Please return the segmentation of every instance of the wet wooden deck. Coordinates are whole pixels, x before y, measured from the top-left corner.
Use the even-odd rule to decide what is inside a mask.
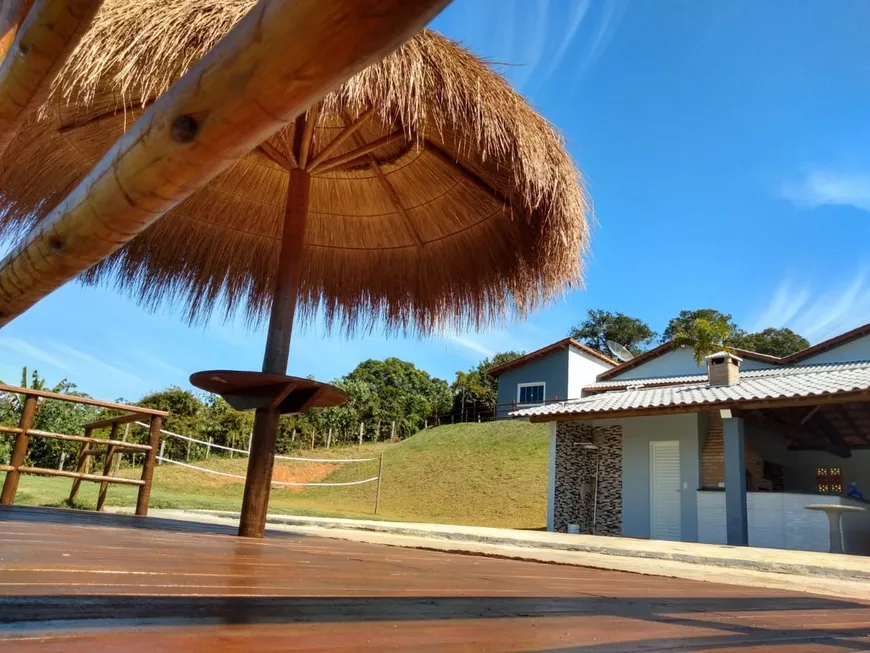
[[[45,509],[5,508],[0,509],[0,650],[5,652],[193,651],[258,653],[264,651],[577,651],[585,653],[624,651],[785,651],[789,653],[870,650],[870,605],[813,596],[571,567],[404,549],[298,536],[271,536],[264,540],[241,540],[225,528],[162,520]]]

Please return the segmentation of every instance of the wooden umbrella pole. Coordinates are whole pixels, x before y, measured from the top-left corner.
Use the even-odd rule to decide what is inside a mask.
[[[306,170],[294,169],[289,171],[288,190],[280,251],[262,372],[285,375],[287,369],[291,336],[301,277],[304,239],[308,210],[311,176]],[[238,535],[246,537],[263,537],[270,494],[280,409],[276,405],[257,409],[255,419]],[[305,121],[303,117],[296,121],[296,134],[300,134]],[[299,150],[293,154],[300,160]]]

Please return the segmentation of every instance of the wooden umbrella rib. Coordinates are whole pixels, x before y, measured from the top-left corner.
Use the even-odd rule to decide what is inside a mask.
[[[369,166],[376,175],[388,198],[395,209],[403,218],[407,224],[408,228],[420,247],[424,247],[425,243],[410,216],[401,204],[395,189],[389,181],[373,156],[369,153]]]
[[[360,115],[356,120],[351,122],[343,128],[341,132],[320,151],[311,161],[309,166],[312,170],[316,169],[319,164],[331,154],[346,140],[357,132],[376,112],[373,106]]]
[[[425,142],[426,151],[431,152],[443,162],[457,170],[463,179],[504,204],[508,206],[512,205],[511,199],[493,187],[442,149],[437,143],[427,139]]]
[[[349,152],[327,160],[315,168],[310,169],[312,173],[321,173],[329,171],[340,166],[345,163],[349,162],[371,153],[378,149],[406,137],[403,129],[398,129],[390,134],[355,149]]]
[[[257,149],[260,151],[273,161],[288,171],[298,168],[292,160],[282,152],[273,146],[268,141],[264,141]]]

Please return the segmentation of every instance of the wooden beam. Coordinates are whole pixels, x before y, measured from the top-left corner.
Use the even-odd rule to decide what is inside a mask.
[[[320,0],[314,2],[260,1],[223,39],[188,71],[170,90],[151,105],[72,192],[16,245],[0,263],[0,327],[6,324],[54,290],[117,251],[165,214],[361,69],[384,57],[431,20],[450,0]]]
[[[840,414],[846,422],[847,421],[857,437],[861,438],[865,442],[870,446],[870,439],[860,425],[856,422],[847,405],[840,406]],[[870,405],[866,407],[870,410]],[[855,448],[854,444],[851,448]]]
[[[740,412],[739,416],[747,423],[778,434],[789,440],[797,440],[801,446],[815,446],[819,450],[824,450],[843,458],[851,458],[851,451],[842,441],[834,442],[828,433],[811,431],[797,426],[787,426],[765,418]]]
[[[391,133],[376,140],[359,147],[349,152],[325,161],[315,168],[311,168],[311,173],[324,173],[336,168],[347,162],[354,160],[369,154],[380,148],[397,141],[405,139],[406,135],[402,129],[398,129]]]
[[[142,420],[144,416],[141,414],[131,413],[129,414],[97,421],[84,425],[84,428],[95,430],[106,428],[110,428],[116,425],[121,425],[136,422]]]
[[[109,439],[55,433],[38,430],[29,430],[27,434],[31,437],[38,437],[63,441],[78,442],[94,444],[104,444],[139,452],[149,452],[152,448],[148,445],[130,443]],[[86,428],[86,433],[90,431]]]
[[[800,425],[805,425],[821,408],[821,404],[816,406],[812,407],[800,421]]]
[[[349,124],[312,159],[309,168],[314,169],[347,139],[356,133],[358,129],[364,125],[376,112],[373,106],[360,115],[355,121],[349,121]]]
[[[134,479],[91,474],[80,472],[64,471],[52,469],[47,469],[21,466],[17,468],[19,473],[53,477],[73,478],[79,481],[86,481],[104,483],[111,483],[138,486],[143,486],[144,482],[138,479]]]
[[[268,141],[264,141],[257,149],[259,150],[269,158],[288,171],[296,169],[298,167],[295,162],[278,149],[271,145]],[[289,156],[293,156],[291,152]]]
[[[12,45],[14,41],[20,25],[23,21],[33,3],[33,0],[4,0],[0,5],[0,64],[1,66],[7,52]]]
[[[737,401],[733,400],[694,404],[672,405],[596,412],[553,415],[537,415],[528,417],[529,421],[534,423],[558,421],[593,421],[645,416],[706,412],[723,409],[730,409],[738,412],[768,408],[777,408],[834,404],[870,401],[870,389],[865,389],[828,395],[817,395],[805,397],[787,397],[770,399]]]
[[[108,409],[113,409],[145,415],[154,415],[167,416],[169,412],[148,408],[128,405],[98,400],[87,397],[61,394],[52,392],[19,387],[0,384],[0,392],[28,395],[46,399],[50,399],[95,406]]]
[[[4,151],[13,138],[18,128],[28,114],[48,97],[52,80],[79,41],[103,0],[36,0],[26,15],[0,68],[0,155]],[[20,12],[23,8],[20,2],[13,2]]]

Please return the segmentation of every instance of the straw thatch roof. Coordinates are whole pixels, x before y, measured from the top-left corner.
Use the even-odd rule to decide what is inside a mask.
[[[482,326],[514,310],[521,314],[581,281],[582,259],[588,240],[588,202],[578,173],[555,130],[480,59],[435,32],[425,30],[389,57],[355,76],[307,113],[315,125],[307,167],[317,162],[312,181],[300,301],[303,318],[323,309],[331,322],[350,328],[379,322],[408,331],[426,331],[447,326]],[[0,162],[0,236],[28,228],[40,219],[80,181],[148,104],[162,93],[256,3],[249,0],[106,0],[92,27],[57,78],[51,99],[17,136]],[[268,314],[277,264],[294,127],[290,125],[171,211],[106,262],[87,273],[88,282],[111,281],[152,307],[164,302],[186,305],[191,320],[206,318],[223,299],[230,312],[241,308],[255,321]],[[368,116],[359,129],[318,161],[318,156],[346,126]],[[343,162],[342,156],[373,143],[379,146]]]

